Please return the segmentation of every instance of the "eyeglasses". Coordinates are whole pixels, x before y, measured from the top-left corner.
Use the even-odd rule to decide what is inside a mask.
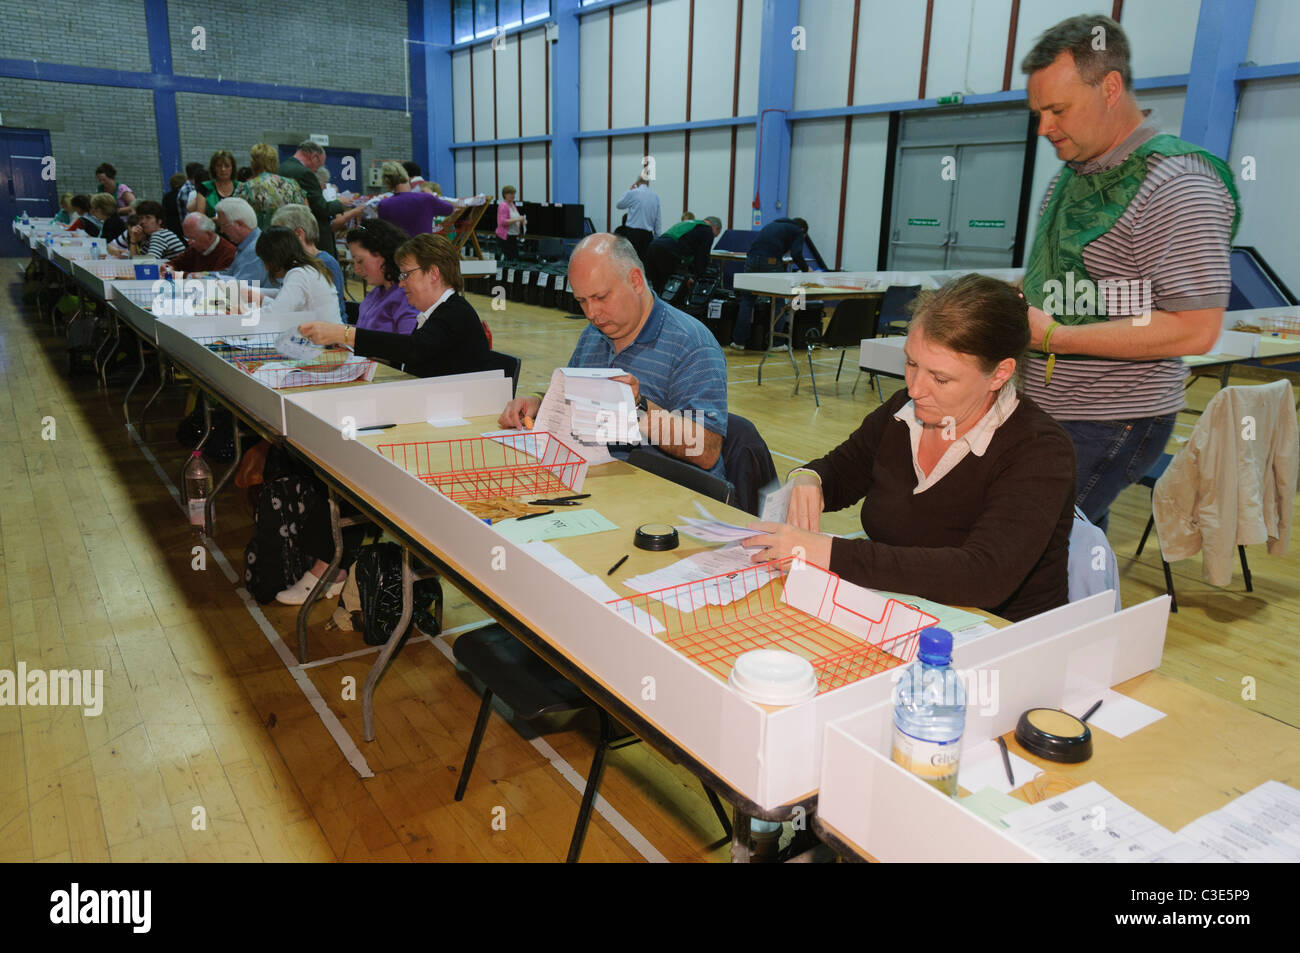
[[[417,267],[417,268],[399,272],[397,278],[399,284],[403,282],[411,275],[424,269]]]

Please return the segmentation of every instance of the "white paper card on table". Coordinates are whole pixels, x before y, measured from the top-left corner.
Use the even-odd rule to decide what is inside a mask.
[[[780,575],[779,570],[758,566],[751,562],[749,554],[743,548],[734,546],[698,553],[655,571],[624,580],[622,584],[636,592],[651,593],[652,597],[681,611],[693,611],[708,605],[717,606],[728,605],[763,587]]]
[[[1089,727],[1103,730],[1112,735],[1122,738],[1164,717],[1164,713],[1109,688],[1090,695],[1066,700],[1065,710],[1076,713],[1081,717],[1100,696],[1102,704],[1088,720]]]
[[[1003,794],[1007,794],[1034,778],[1041,771],[1036,765],[1019,757],[1013,752],[1008,751],[1015,785],[1008,782],[1000,748],[995,740],[990,740],[969,749],[963,748],[960,754],[958,785],[974,793],[988,786]]]
[[[468,425],[469,421],[463,418],[455,417],[457,418],[428,418],[426,422],[436,428],[444,428]]]
[[[1007,815],[1004,819],[1008,826],[1007,835],[1049,860],[1068,862],[1111,862],[1115,863],[1189,861],[1212,859],[1208,851],[1191,844],[1118,799],[1096,782],[1090,782],[1055,797]]]
[[[615,530],[619,527],[594,510],[576,510],[572,512],[559,512],[522,519],[505,520],[494,524],[493,530],[515,543],[563,538]]]
[[[570,578],[566,580],[588,595],[600,602],[607,603],[614,601],[620,598],[618,594],[607,585],[599,576],[592,574],[586,574],[582,576]]]
[[[760,534],[756,531],[715,520],[705,520],[681,516],[683,524],[676,527],[679,532],[706,542],[736,542]]]
[[[1222,808],[1194,820],[1179,831],[1181,837],[1215,854],[1217,859],[1235,862],[1300,862],[1300,791],[1278,781],[1270,780],[1233,800]]]
[[[587,572],[549,543],[537,541],[516,544],[522,551],[539,562],[547,569],[566,579],[576,579],[589,574]]]

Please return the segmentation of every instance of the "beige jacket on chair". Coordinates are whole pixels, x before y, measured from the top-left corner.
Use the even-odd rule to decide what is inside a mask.
[[[1179,451],[1154,487],[1152,506],[1163,558],[1170,563],[1203,552],[1203,579],[1213,586],[1227,586],[1231,582],[1237,546],[1267,543],[1271,556],[1287,553],[1300,454],[1300,437],[1291,383],[1281,380],[1264,385],[1227,387],[1211,398],[1186,447]]]

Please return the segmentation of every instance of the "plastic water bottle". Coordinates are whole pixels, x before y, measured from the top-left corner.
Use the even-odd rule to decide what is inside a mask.
[[[951,662],[953,640],[950,632],[939,628],[929,628],[920,633],[920,645],[917,661],[904,670],[895,690],[894,701],[892,760],[951,797],[956,795],[961,742],[965,719],[965,689]]]
[[[203,457],[201,450],[194,450],[184,469],[184,481],[190,524],[199,527],[205,527],[206,504],[213,491],[213,474]]]

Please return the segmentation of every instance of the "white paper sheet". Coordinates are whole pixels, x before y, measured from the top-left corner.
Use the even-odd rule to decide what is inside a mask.
[[[1215,854],[1217,859],[1235,862],[1300,862],[1300,791],[1278,781],[1271,779],[1232,801],[1223,808],[1205,815],[1190,823],[1178,832],[1181,837]]]
[[[779,571],[757,567],[751,562],[748,552],[738,546],[698,553],[655,571],[624,580],[623,585],[637,592],[652,593],[671,587],[690,587],[652,596],[681,611],[692,611],[707,605],[728,605],[763,587],[779,576]]]
[[[991,787],[1004,794],[1022,786],[1039,773],[1039,767],[1017,756],[1014,752],[1009,751],[1015,785],[1008,783],[1000,748],[995,740],[989,740],[970,749],[963,748],[960,754],[958,784],[969,791],[976,792],[985,787]]]
[[[338,383],[372,379],[377,368],[376,362],[359,358],[351,358],[344,362],[330,366],[328,370],[307,370],[286,362],[270,362],[260,365],[250,376],[272,389],[280,389]]]
[[[1064,709],[1081,717],[1100,698],[1103,704],[1088,720],[1089,726],[1122,738],[1164,717],[1164,713],[1111,689],[1067,700]]]

